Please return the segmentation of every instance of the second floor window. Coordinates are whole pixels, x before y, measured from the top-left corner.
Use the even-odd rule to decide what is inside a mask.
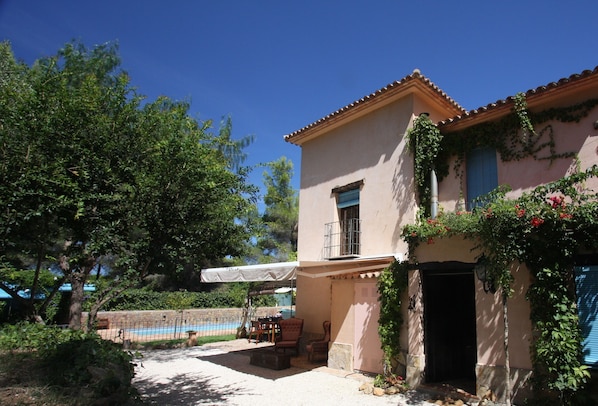
[[[484,202],[476,201],[479,197],[486,194],[495,189],[498,185],[496,152],[493,148],[485,147],[472,149],[467,155],[466,167],[467,189],[467,210],[471,210],[477,206],[483,205]]]
[[[340,251],[340,256],[351,255],[358,255],[360,252],[360,233],[359,210],[359,189],[353,189],[338,194],[337,207],[339,211]]]

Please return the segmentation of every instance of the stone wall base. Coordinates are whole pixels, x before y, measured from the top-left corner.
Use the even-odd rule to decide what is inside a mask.
[[[414,354],[406,354],[406,375],[405,377],[406,381],[411,388],[416,388],[424,382],[425,355],[421,354],[416,355]]]
[[[331,343],[328,359],[328,367],[341,370],[348,371],[353,371],[353,346],[349,344]]]
[[[506,392],[505,375],[505,370],[504,366],[493,366],[476,364],[476,395],[481,398],[487,397],[494,398],[499,402],[503,403],[506,401],[505,396]],[[532,374],[531,370],[516,368],[510,368],[512,392],[514,399],[511,400],[516,404],[523,404],[523,401],[532,397],[532,392],[530,379]]]

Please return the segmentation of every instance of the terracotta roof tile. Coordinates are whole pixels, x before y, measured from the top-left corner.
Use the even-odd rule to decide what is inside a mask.
[[[334,118],[336,118],[371,101],[389,93],[412,81],[419,80],[447,103],[456,109],[465,112],[465,109],[450,97],[429,79],[420,73],[419,69],[415,69],[410,75],[406,76],[400,80],[395,81],[372,93],[343,107],[308,125],[285,136],[285,140],[290,141],[303,133],[316,127]]]
[[[598,75],[598,66],[592,70],[585,70],[581,73],[573,74],[568,77],[559,79],[557,82],[552,82],[536,88],[528,90],[524,93],[527,98],[540,95],[555,89],[562,88],[594,75]],[[497,100],[496,102],[465,112],[462,114],[439,122],[438,125],[440,127],[459,122],[466,119],[476,117],[487,112],[493,111],[503,106],[513,104],[514,100],[514,96],[510,96],[505,99]]]

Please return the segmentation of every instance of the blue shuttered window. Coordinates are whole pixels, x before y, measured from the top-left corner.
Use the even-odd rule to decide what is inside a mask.
[[[338,193],[337,207],[340,209],[352,206],[359,205],[360,189],[354,189],[344,192]]]
[[[593,266],[585,266],[575,267],[575,273],[576,289],[578,300],[578,308],[579,320],[582,333],[584,350],[584,362],[594,367],[598,367],[598,323],[595,322],[598,315],[598,265]]]
[[[492,148],[483,147],[471,150],[467,155],[466,167],[467,173],[467,209],[470,210],[477,206],[483,204],[483,202],[476,202],[475,199],[490,192],[498,186],[496,151]]]

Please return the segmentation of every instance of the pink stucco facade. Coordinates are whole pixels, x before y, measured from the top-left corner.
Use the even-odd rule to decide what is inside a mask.
[[[286,137],[302,148],[299,217],[298,259],[302,270],[297,279],[297,316],[305,319],[305,338],[320,335],[323,320],[332,320],[332,330],[328,365],[334,368],[382,373],[382,355],[377,334],[378,305],[377,275],[390,261],[382,264],[378,258],[390,256],[407,260],[408,248],[400,236],[404,226],[415,222],[418,208],[414,188],[413,158],[407,147],[406,135],[416,116],[426,111],[442,132],[451,133],[484,122],[498,119],[512,111],[508,100],[466,114],[457,104],[417,71],[405,78]],[[471,369],[478,393],[491,389],[501,396],[500,371],[504,364],[504,326],[501,295],[485,291],[472,271],[479,253],[474,250],[471,242],[456,237],[417,247],[416,257],[422,268],[410,271],[408,289],[403,300],[404,325],[401,339],[404,373],[411,384],[416,386],[435,376],[440,382],[448,369],[425,364],[430,361],[450,363],[431,334],[439,334],[431,323],[433,310],[439,318],[447,319],[430,292],[442,292],[441,285],[453,275],[460,275],[463,295],[471,298],[471,305],[464,304],[458,309],[471,310],[471,316],[449,314],[446,334],[458,334],[462,322],[472,326],[465,336],[472,339],[471,355],[464,346],[464,357],[471,357]],[[529,158],[504,163],[497,155],[498,184],[508,184],[513,188],[508,197],[516,197],[538,185],[558,179],[579,169],[583,170],[598,162],[598,107],[594,107],[583,119],[576,123],[548,122],[555,141],[555,153],[574,152],[576,158],[562,158],[552,161]],[[524,396],[531,369],[529,347],[532,339],[528,305],[525,294],[530,284],[530,276],[523,265],[514,263],[511,270],[515,278],[514,294],[508,302],[510,360],[514,381]],[[326,243],[325,224],[339,221],[336,191],[347,185],[359,185],[360,253],[352,258],[327,258],[324,249]],[[598,70],[580,77],[572,77],[553,86],[527,93],[529,110],[536,111],[581,103],[598,95]],[[460,206],[460,195],[467,195],[465,176],[458,176],[453,172],[439,183],[439,207],[445,211],[456,211]],[[441,300],[462,300],[448,296]],[[598,187],[593,180],[587,187]],[[350,265],[359,259],[358,268]],[[438,353],[430,359],[430,351]]]

